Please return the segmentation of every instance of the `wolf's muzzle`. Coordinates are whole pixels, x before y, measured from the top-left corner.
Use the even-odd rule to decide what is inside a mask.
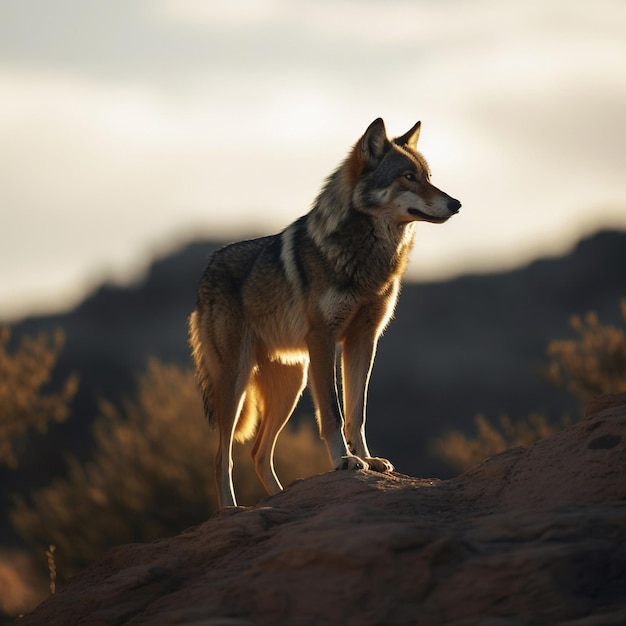
[[[461,202],[453,198],[449,198],[447,205],[447,209],[453,214],[457,214],[461,207]]]

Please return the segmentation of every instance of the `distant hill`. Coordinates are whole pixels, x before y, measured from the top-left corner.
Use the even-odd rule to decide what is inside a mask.
[[[452,427],[472,429],[472,419],[479,411],[494,419],[504,411],[514,418],[525,417],[531,410],[540,410],[557,419],[564,405],[575,411],[577,407],[562,391],[551,388],[538,375],[549,339],[572,336],[568,321],[571,315],[596,310],[604,323],[619,321],[619,298],[626,296],[626,232],[602,232],[582,241],[572,252],[563,257],[540,260],[518,270],[500,273],[466,276],[443,282],[404,285],[393,323],[381,340],[370,387],[368,433],[372,452],[390,457],[399,471],[416,476],[448,477],[451,471],[442,462],[429,456],[428,441]],[[90,431],[99,398],[119,399],[132,393],[136,375],[143,370],[151,354],[166,361],[189,364],[185,320],[195,304],[196,287],[210,252],[220,244],[213,242],[195,242],[166,257],[156,260],[141,283],[128,287],[103,285],[73,310],[64,314],[27,319],[13,326],[14,337],[62,328],[68,338],[56,372],[60,378],[77,371],[81,380],[72,418],[65,424],[53,427],[49,438],[36,438],[18,474],[2,472],[0,478],[11,489],[45,483],[63,468],[65,453],[88,455]],[[313,417],[308,397],[300,407],[297,415]]]

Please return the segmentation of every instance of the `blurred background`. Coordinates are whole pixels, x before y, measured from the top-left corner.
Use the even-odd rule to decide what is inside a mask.
[[[510,445],[525,444],[581,417],[585,400],[594,393],[624,389],[626,378],[625,320],[626,268],[626,6],[622,0],[575,1],[417,0],[108,0],[1,0],[0,9],[0,327],[0,615],[25,611],[45,595],[54,569],[61,581],[119,542],[151,540],[203,521],[216,506],[211,472],[213,437],[205,424],[190,368],[185,325],[208,254],[224,242],[276,232],[308,211],[325,177],[335,168],[373,119],[383,117],[390,135],[400,135],[421,119],[420,148],[431,165],[434,183],[464,203],[460,213],[443,226],[421,224],[395,319],[381,341],[370,388],[368,434],[373,453],[388,456],[402,473],[445,478]],[[316,433],[307,394],[279,444],[279,473],[284,481],[327,469],[328,461]],[[253,504],[263,495],[243,448],[238,490],[243,504]]]
[[[139,276],[153,254],[198,235],[230,238],[276,231],[306,212],[321,183],[375,117],[384,117],[390,134],[402,134],[420,118],[423,122],[421,148],[432,166],[434,182],[462,201],[463,213],[443,228],[421,227],[411,267],[412,277],[434,279],[474,270],[509,268],[542,254],[563,253],[582,235],[606,226],[625,227],[626,155],[626,5],[620,0],[441,1],[399,0],[148,0],[96,2],[77,0],[4,0],[0,5],[0,208],[0,319],[11,319],[39,311],[66,309],[102,278],[127,282]]]

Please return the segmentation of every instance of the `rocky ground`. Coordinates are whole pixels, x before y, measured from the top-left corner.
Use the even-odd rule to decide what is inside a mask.
[[[255,507],[225,509],[201,525],[172,538],[153,543],[120,546],[86,570],[19,623],[69,626],[74,624],[115,625],[163,624],[244,626],[252,624],[299,625],[435,624],[505,626],[518,624],[607,625],[626,623],[626,394],[596,400],[584,420],[530,447],[513,449],[496,456],[457,478],[445,481],[363,472],[332,472],[296,482],[279,495],[265,499]]]

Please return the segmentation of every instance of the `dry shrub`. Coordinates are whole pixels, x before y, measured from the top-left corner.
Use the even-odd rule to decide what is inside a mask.
[[[101,402],[101,415],[95,423],[95,450],[91,461],[82,465],[75,459],[69,459],[69,475],[32,494],[30,500],[18,499],[11,515],[13,525],[24,538],[37,545],[40,552],[51,544],[56,546],[55,558],[60,579],[65,578],[102,555],[105,550],[121,543],[152,540],[177,533],[206,519],[216,507],[213,461],[217,438],[207,425],[202,412],[200,397],[191,371],[153,360],[139,380],[137,396],[119,407],[109,402]],[[329,462],[311,425],[303,424],[298,430],[287,429],[281,434],[277,447],[277,467],[284,467],[283,482],[328,469]],[[266,495],[257,478],[246,447],[237,445],[235,449],[235,480],[238,497],[242,504],[253,504]]]
[[[453,468],[460,471],[464,471],[474,466],[487,458],[512,447],[525,446],[548,436],[569,425],[571,421],[568,417],[564,417],[559,424],[551,424],[545,416],[533,412],[528,418],[513,422],[508,416],[504,415],[499,418],[498,425],[494,426],[483,414],[475,417],[475,422],[477,433],[474,437],[469,437],[458,431],[453,431],[433,441],[430,446],[433,454],[444,460]]]
[[[607,393],[616,393],[626,390],[626,335],[624,329],[609,325],[603,327],[595,313],[590,312],[583,318],[576,316],[572,317],[570,324],[578,335],[578,339],[564,340],[555,340],[549,343],[547,352],[550,359],[547,369],[547,379],[557,386],[562,386],[581,400],[583,406],[592,396]],[[626,298],[621,301],[622,317],[626,323]]]
[[[553,340],[548,344],[547,353],[549,361],[545,371],[546,378],[554,385],[564,387],[581,401],[583,407],[592,396],[604,393],[614,393],[626,390],[626,336],[624,329],[608,325],[603,327],[595,313],[589,312],[584,319],[576,316],[571,319],[571,326],[579,337],[567,340]],[[524,446],[546,437],[570,424],[571,420],[567,415],[554,425],[544,416],[533,413],[525,420],[513,422],[506,416],[501,417],[498,425],[492,425],[483,414],[475,418],[477,432],[475,436],[467,436],[458,431],[452,431],[430,443],[432,454],[443,459],[456,470],[464,471],[485,459],[514,446]],[[626,298],[621,303],[622,317],[626,323]]]
[[[0,623],[5,623],[5,619],[29,611],[46,597],[44,576],[33,568],[30,556],[26,551],[10,550],[1,550],[0,555]]]
[[[51,339],[45,333],[37,337],[24,337],[13,354],[9,351],[10,331],[9,327],[1,327],[0,332],[0,464],[13,468],[18,466],[19,454],[28,433],[34,431],[45,433],[50,422],[63,422],[69,415],[69,405],[76,392],[78,382],[76,376],[70,376],[56,393],[43,393],[44,386],[49,382],[64,342],[64,334],[58,330]]]

